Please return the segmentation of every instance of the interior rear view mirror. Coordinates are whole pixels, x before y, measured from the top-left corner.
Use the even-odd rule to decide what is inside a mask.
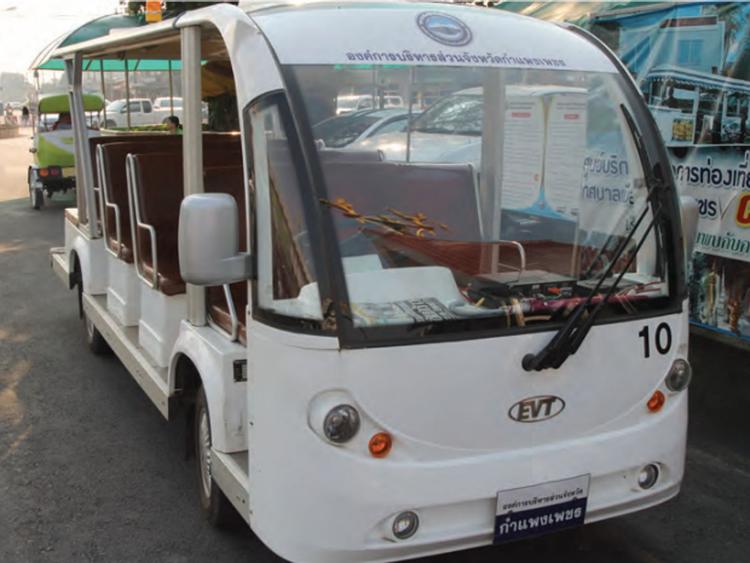
[[[210,194],[197,194],[186,197],[181,204],[178,230],[179,262],[181,275],[184,281],[191,284],[205,286],[215,286],[245,280],[253,276],[251,254],[238,252],[239,234],[238,211],[235,199],[228,194],[212,193]]]

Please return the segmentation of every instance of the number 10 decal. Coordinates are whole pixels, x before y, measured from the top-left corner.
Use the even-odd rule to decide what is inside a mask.
[[[672,336],[671,329],[668,323],[662,322],[657,327],[655,333],[655,347],[659,354],[663,355],[669,352],[672,345]],[[651,343],[650,345],[649,325],[645,325],[637,335],[643,339],[644,353],[644,357],[649,359]]]

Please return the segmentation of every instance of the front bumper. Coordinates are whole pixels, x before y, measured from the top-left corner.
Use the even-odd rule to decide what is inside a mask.
[[[687,419],[687,392],[671,398],[664,410],[627,429],[527,449],[484,454],[439,461],[398,461],[357,457],[298,432],[281,446],[277,443],[271,454],[250,462],[251,523],[258,536],[279,554],[289,560],[311,562],[393,561],[492,544],[497,492],[590,473],[591,477],[586,523],[634,512],[667,501],[679,492],[684,466]],[[416,534],[405,541],[395,541],[389,532],[395,514],[411,509],[419,515],[420,527]],[[643,464],[659,463],[661,478],[651,490],[643,491],[637,486],[637,475]],[[303,467],[311,468],[302,476],[299,472]]]

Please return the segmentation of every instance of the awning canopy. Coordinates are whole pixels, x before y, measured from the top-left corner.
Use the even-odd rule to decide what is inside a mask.
[[[30,65],[30,70],[52,70],[61,71],[65,68],[63,59],[50,58],[57,49],[109,35],[115,30],[130,29],[146,25],[143,16],[110,15],[95,19],[55,39],[41,51]],[[116,58],[109,59],[91,59],[84,61],[84,71],[124,72],[126,64],[124,60]],[[134,59],[126,61],[128,71],[140,70],[155,71],[169,70],[169,60],[163,59]],[[180,67],[180,61],[172,61],[172,69],[177,71]]]

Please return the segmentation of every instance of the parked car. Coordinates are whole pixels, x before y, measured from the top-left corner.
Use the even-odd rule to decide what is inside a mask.
[[[416,160],[432,162],[453,162],[466,160],[478,164],[481,151],[483,100],[480,88],[472,88],[456,92],[442,98],[429,107],[412,123],[409,141],[411,157]],[[348,148],[363,150],[382,150],[388,160],[405,160],[407,136],[404,130],[387,132],[376,139],[368,138],[358,140]]]
[[[341,148],[355,142],[371,138],[375,136],[388,133],[405,131],[409,117],[407,108],[399,109],[365,110],[329,118],[313,126],[313,133],[316,140],[322,140],[326,147],[335,148]],[[412,117],[416,117],[418,113],[412,113]]]
[[[158,97],[154,99],[153,103],[153,107],[154,111],[170,111],[173,107],[176,113],[179,109],[181,112],[183,105],[183,99],[180,97],[172,97],[172,102],[170,105],[170,99],[167,95],[167,97]]]
[[[131,126],[164,124],[170,115],[174,115],[182,121],[183,107],[183,99],[175,96],[170,107],[170,97],[157,97],[152,101],[147,98],[130,98]],[[107,115],[106,128],[122,128],[127,127],[126,99],[120,99],[110,103],[107,107]],[[203,122],[207,123],[208,113],[208,103],[202,102]]]
[[[130,126],[147,125],[162,122],[155,119],[158,117],[154,115],[153,105],[150,99],[144,98],[131,98],[128,103],[127,99],[121,99],[111,102],[106,108],[106,117],[105,128],[123,128],[128,126],[128,120],[127,115],[129,102],[130,122]]]
[[[370,109],[375,109],[378,104],[374,103],[372,94],[366,94],[364,95],[345,95],[337,97],[337,105],[336,114],[339,115]],[[404,101],[402,97],[397,95],[385,95],[383,98],[383,109],[392,108],[400,108],[404,107]]]

